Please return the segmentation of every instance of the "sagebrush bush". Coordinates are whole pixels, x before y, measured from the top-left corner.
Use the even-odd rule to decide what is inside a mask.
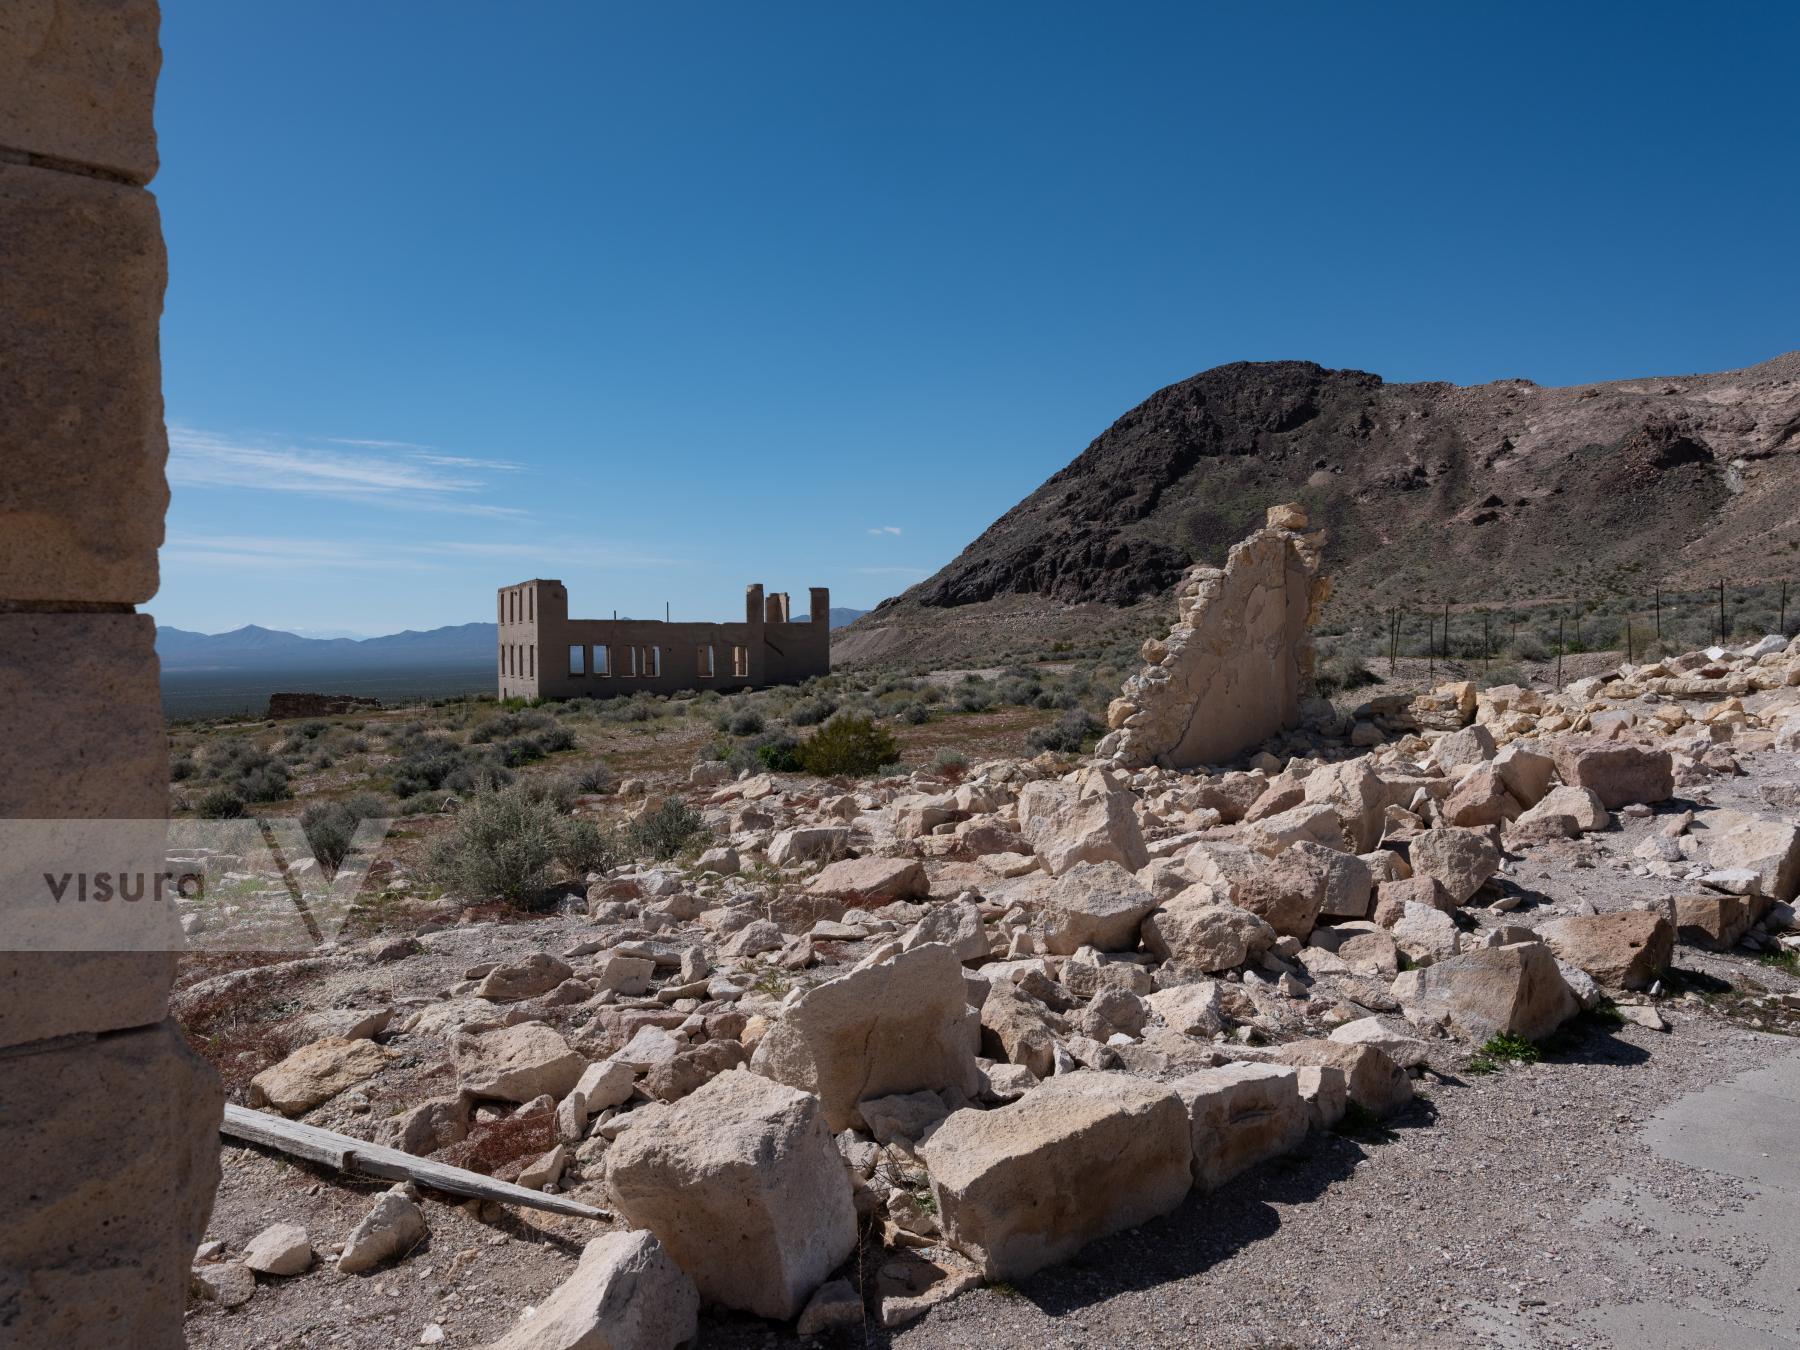
[[[225,787],[213,787],[203,794],[194,805],[195,814],[207,819],[234,819],[244,815],[245,803],[237,794]]]
[[[564,818],[558,822],[555,847],[557,860],[570,870],[579,873],[607,871],[617,863],[623,850],[622,842],[616,833],[603,830],[591,820]]]
[[[950,747],[941,747],[935,754],[930,764],[931,772],[954,781],[958,780],[966,774],[969,762],[967,756],[962,752]]]
[[[1086,745],[1105,732],[1104,724],[1084,709],[1077,708],[1065,711],[1055,723],[1033,729],[1027,736],[1027,743],[1035,751],[1047,750],[1063,753],[1080,753]]]
[[[726,728],[732,736],[749,737],[762,733],[765,728],[765,722],[761,713],[753,709],[746,709],[732,714],[727,721]]]
[[[301,815],[301,825],[316,860],[327,875],[335,875],[349,853],[355,831],[363,820],[384,818],[390,812],[385,799],[371,793],[358,793],[349,798],[319,803],[307,808]]]
[[[892,734],[865,716],[842,714],[835,716],[799,745],[797,754],[804,772],[823,777],[840,775],[868,776],[899,760],[899,747]]]
[[[626,851],[636,857],[663,861],[674,857],[706,831],[705,822],[698,812],[679,800],[670,800],[628,824],[623,831],[622,842]]]
[[[533,897],[546,884],[551,863],[556,859],[563,835],[561,819],[552,803],[533,798],[518,785],[470,799],[457,814],[454,827],[431,851],[427,870],[438,883],[469,898],[495,899],[518,905]]]
[[[575,785],[583,794],[601,794],[613,791],[617,783],[617,775],[605,762],[597,761],[575,773],[574,778]]]

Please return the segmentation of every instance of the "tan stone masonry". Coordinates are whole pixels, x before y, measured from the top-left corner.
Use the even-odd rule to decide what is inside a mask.
[[[25,0],[0,6],[0,373],[0,816],[15,819],[161,819],[167,811],[167,756],[150,617],[133,611],[154,595],[167,494],[158,332],[166,270],[157,201],[144,187],[158,167],[152,111],[160,54],[155,0]],[[166,954],[0,952],[0,1326],[0,1344],[73,1350],[180,1346],[187,1274],[218,1180],[219,1083],[166,1015],[174,958]]]

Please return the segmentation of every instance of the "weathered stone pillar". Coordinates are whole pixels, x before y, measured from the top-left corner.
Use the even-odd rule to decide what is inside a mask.
[[[160,54],[155,0],[13,0],[0,7],[0,449],[0,818],[15,820],[147,820],[167,815],[167,758],[151,618],[135,609],[154,595],[167,494],[158,332],[166,270],[157,203],[145,187],[158,167],[152,112]],[[76,1348],[180,1346],[187,1271],[218,1181],[219,1083],[166,1016],[174,957],[159,952],[0,952],[0,1325],[0,1344]]]

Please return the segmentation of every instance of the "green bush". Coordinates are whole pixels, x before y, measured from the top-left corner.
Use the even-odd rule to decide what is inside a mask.
[[[841,714],[830,719],[815,733],[800,743],[797,754],[804,772],[823,777],[842,775],[868,776],[899,760],[899,748],[892,734],[865,716]]]
[[[544,886],[562,843],[562,823],[554,806],[515,786],[469,800],[457,814],[454,828],[431,852],[427,869],[436,882],[469,898],[499,899],[519,906]]]
[[[1056,723],[1034,729],[1026,736],[1029,747],[1035,751],[1052,751],[1072,754],[1081,752],[1087,744],[1104,733],[1105,725],[1084,709],[1077,708],[1065,711]]]
[[[318,803],[307,808],[301,815],[301,825],[315,858],[327,875],[335,875],[349,853],[353,835],[363,820],[381,818],[389,814],[388,805],[382,798],[370,793],[359,793],[347,799]]]
[[[615,833],[601,830],[592,820],[565,818],[558,822],[556,841],[556,858],[568,869],[576,873],[603,872],[617,864],[622,849],[622,842]]]
[[[207,819],[233,819],[241,817],[244,813],[245,803],[239,796],[228,788],[220,786],[210,789],[199,798],[194,808],[196,814]]]
[[[634,857],[647,857],[661,861],[673,858],[707,830],[701,815],[679,800],[669,800],[629,824],[624,830],[623,847]]]
[[[942,747],[936,753],[930,763],[931,772],[954,781],[960,779],[967,771],[969,762],[965,753],[950,747]]]
[[[598,761],[576,772],[573,782],[582,794],[600,794],[612,792],[617,783],[617,776],[611,768],[603,762]]]

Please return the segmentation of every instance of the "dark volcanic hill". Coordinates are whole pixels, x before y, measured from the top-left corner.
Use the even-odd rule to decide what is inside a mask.
[[[995,608],[1014,628],[1036,616],[1060,632],[1073,618],[1067,606],[1102,623],[1120,608],[1160,600],[1190,561],[1216,561],[1278,501],[1301,500],[1331,533],[1326,558],[1343,606],[1446,599],[1457,603],[1565,595],[1584,587],[1758,581],[1800,572],[1800,358],[1800,351],[1742,371],[1550,389],[1520,379],[1464,388],[1445,383],[1388,384],[1376,375],[1297,362],[1227,364],[1162,389],[1120,418],[1071,462],[993,524],[948,566],[845,630],[839,648],[848,660],[879,658],[905,629],[910,643],[945,625],[975,635],[975,609]]]

